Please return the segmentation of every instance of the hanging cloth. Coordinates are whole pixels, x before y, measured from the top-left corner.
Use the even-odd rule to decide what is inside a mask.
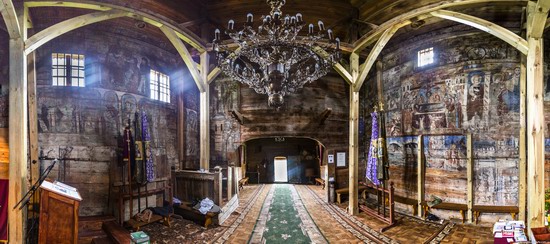
[[[133,172],[134,176],[134,180],[138,183],[141,184],[145,183],[144,170],[144,148],[142,140],[142,129],[140,117],[138,112],[136,112],[135,115],[135,151],[135,162],[136,166]]]
[[[377,177],[380,182],[382,182],[389,179],[389,168],[387,156],[386,137],[385,119],[385,115],[382,110],[378,115],[378,129],[377,152],[378,152],[377,157]]]
[[[142,110],[142,132],[144,148],[145,168],[147,181],[149,182],[153,181],[155,177],[154,173],[153,160],[152,150],[150,146],[150,139],[149,127],[146,113]]]
[[[371,113],[372,119],[372,129],[371,140],[368,153],[367,165],[366,178],[376,185],[380,185],[378,178],[378,140],[378,119],[377,121],[378,114],[375,112]]]
[[[7,180],[0,180],[0,241],[7,241],[8,239],[8,191],[9,181]]]

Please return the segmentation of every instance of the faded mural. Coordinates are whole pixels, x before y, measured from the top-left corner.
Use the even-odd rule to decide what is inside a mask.
[[[63,159],[64,163],[54,169],[54,175],[58,177],[62,175],[65,182],[80,189],[84,200],[81,204],[80,215],[110,214],[109,203],[109,185],[121,180],[120,169],[117,163],[120,152],[119,145],[124,127],[135,120],[134,113],[144,111],[148,119],[156,180],[162,181],[169,177],[170,166],[180,165],[177,149],[177,108],[174,84],[185,83],[184,77],[173,75],[183,67],[177,56],[158,47],[119,35],[113,35],[99,31],[90,27],[81,29],[69,35],[64,35],[37,50],[38,121],[40,154],[44,166],[48,166],[53,158]],[[86,63],[86,87],[51,87],[51,56],[53,52],[85,54]],[[170,76],[172,87],[171,103],[163,103],[149,99],[149,69],[155,69]],[[186,128],[191,134],[196,133],[198,139],[198,121],[197,108],[198,98],[193,91],[189,91],[190,96],[186,99],[187,110],[189,123]],[[88,37],[80,42],[73,42],[72,35],[84,35]],[[190,157],[198,157],[198,149],[192,149],[185,154]],[[198,140],[187,142],[191,145],[198,145]]]
[[[517,205],[518,168],[519,104],[519,53],[511,46],[491,36],[481,33],[471,34],[472,30],[468,30],[463,27],[454,27],[414,38],[409,42],[385,49],[382,60],[384,68],[383,77],[386,117],[386,125],[390,163],[390,178],[397,183],[396,194],[416,198],[416,150],[412,150],[413,146],[418,147],[415,135],[426,135],[422,141],[426,160],[426,200],[431,200],[432,196],[437,196],[445,202],[466,203],[466,133],[472,133],[474,153],[474,172],[475,204],[494,205]],[[425,68],[416,67],[417,50],[434,46],[436,64]],[[462,31],[453,33],[453,29]],[[437,40],[430,39],[437,36]]]

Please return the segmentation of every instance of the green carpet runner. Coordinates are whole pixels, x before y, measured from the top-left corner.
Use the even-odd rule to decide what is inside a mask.
[[[248,243],[327,243],[326,239],[322,235],[308,213],[303,204],[302,201],[293,185],[288,185],[273,185],[265,201],[255,227],[253,234]]]

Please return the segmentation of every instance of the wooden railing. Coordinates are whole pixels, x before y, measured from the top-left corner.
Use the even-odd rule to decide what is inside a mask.
[[[377,201],[376,210],[370,208],[364,205],[359,206],[361,210],[367,214],[380,220],[388,224],[387,226],[381,228],[380,232],[382,232],[392,227],[396,224],[394,206],[395,205],[394,198],[394,183],[390,181],[390,188],[386,189],[379,186],[369,184],[361,183],[369,188],[374,189],[376,194],[378,198]],[[385,210],[388,208],[388,211]]]

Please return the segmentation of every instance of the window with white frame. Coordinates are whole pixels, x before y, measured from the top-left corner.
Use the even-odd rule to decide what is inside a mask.
[[[418,51],[418,67],[421,67],[434,63],[434,52],[433,47],[432,47]]]
[[[85,82],[84,80],[85,76],[85,60],[84,55],[78,54],[52,53],[52,86],[68,86],[85,87]]]
[[[151,94],[150,95],[151,99],[158,100],[160,101],[169,103],[170,101],[170,83],[169,76],[154,70],[150,70],[150,90]]]

